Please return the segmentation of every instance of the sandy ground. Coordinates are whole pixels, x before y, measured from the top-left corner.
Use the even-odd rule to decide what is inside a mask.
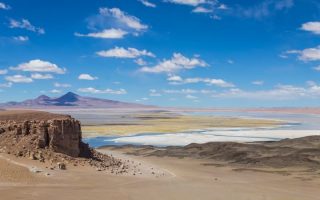
[[[69,167],[67,171],[62,171],[46,169],[44,164],[34,161],[14,158],[11,156],[0,154],[0,190],[1,198],[6,200],[17,199],[31,200],[38,199],[54,200],[58,199],[73,200],[96,199],[139,200],[188,199],[193,200],[197,199],[246,200],[315,200],[320,199],[320,175],[303,172],[287,173],[279,173],[272,170],[268,173],[249,170],[235,170],[228,167],[219,167],[211,165],[202,165],[208,161],[188,159],[166,158],[131,156],[125,155],[119,151],[112,151],[108,150],[108,153],[128,161],[133,169],[128,175],[115,175],[97,171],[93,169],[79,167],[75,168]],[[34,173],[29,170],[34,166],[45,171],[38,173]],[[133,175],[134,170],[142,172]],[[48,170],[51,175],[47,175]]]

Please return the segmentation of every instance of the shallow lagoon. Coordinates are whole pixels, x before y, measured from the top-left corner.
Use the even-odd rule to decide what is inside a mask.
[[[191,143],[202,143],[216,141],[232,141],[243,142],[266,141],[274,141],[289,138],[294,138],[319,134],[320,126],[320,116],[313,114],[294,114],[265,112],[232,112],[216,111],[214,112],[179,112],[184,115],[199,115],[204,116],[227,117],[253,118],[256,119],[271,119],[282,120],[288,122],[287,125],[270,128],[217,128],[185,131],[177,133],[151,133],[137,134],[133,132],[130,136],[114,136],[87,138],[84,138],[84,141],[95,147],[106,145],[124,145],[128,144],[141,145],[149,145],[162,146],[175,145],[179,146]],[[135,112],[133,111],[118,111],[94,110],[90,111],[87,110],[83,111],[58,111],[56,112],[69,114],[78,119],[84,124],[97,125],[107,123],[130,123],[133,119],[127,116]]]
[[[107,145],[125,145],[129,144],[136,145],[150,145],[162,147],[167,146],[183,146],[192,143],[220,142],[247,142],[270,141],[276,141],[288,138],[290,139],[312,135],[320,135],[320,130],[292,130],[270,129],[235,129],[213,130],[207,129],[205,130],[201,130],[189,131],[178,133],[158,134],[154,133],[146,134],[139,134],[128,136],[116,136],[104,137],[86,138],[84,142],[88,142],[91,146],[96,147]]]

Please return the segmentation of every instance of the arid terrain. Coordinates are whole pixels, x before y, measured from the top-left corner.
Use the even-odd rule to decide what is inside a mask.
[[[0,200],[320,200],[320,0],[72,0],[0,0]]]
[[[273,169],[271,168],[254,170],[254,169],[245,170],[228,166],[215,165],[212,161],[198,159],[184,158],[184,159],[164,157],[159,157],[129,156],[122,153],[130,149],[124,149],[120,151],[107,149],[102,150],[129,161],[132,166],[137,166],[143,174],[114,175],[97,171],[91,168],[79,167],[75,168],[73,167],[65,171],[49,170],[50,176],[45,173],[33,173],[27,168],[8,161],[1,158],[0,164],[1,174],[0,179],[1,183],[0,187],[2,198],[9,199],[56,199],[58,194],[65,199],[117,199],[121,200],[130,199],[209,199],[223,199],[228,200],[235,199],[244,200],[248,199],[263,200],[281,200],[285,199],[296,200],[314,200],[319,199],[319,190],[320,182],[319,173],[312,172],[312,173],[300,168],[284,169]],[[13,161],[41,168],[41,164],[18,159]]]
[[[283,170],[287,170],[291,168],[303,168],[310,172],[315,172],[315,174],[320,173],[320,136],[310,136],[306,137],[293,139],[287,139],[279,141],[271,142],[240,143],[232,142],[212,142],[201,144],[191,144],[181,147],[165,147],[141,146],[132,146],[132,145],[108,147],[102,147],[99,149],[107,149],[123,151],[130,155],[149,157],[158,157],[162,158],[166,157],[177,158],[181,159],[186,158],[213,161],[218,165],[221,166],[237,167],[249,169],[258,168],[266,168]]]
[[[121,200],[132,199],[215,199],[230,200],[234,199],[245,200],[249,199],[260,200],[312,200],[319,199],[320,175],[320,141],[319,136],[313,136],[276,142],[236,143],[228,142],[197,144],[191,144],[184,147],[174,147],[158,148],[150,146],[142,146],[102,147],[97,150],[89,150],[95,153],[90,156],[81,156],[81,129],[77,129],[77,121],[69,116],[30,111],[0,111],[2,129],[0,146],[2,150],[0,154],[0,183],[1,199],[57,199],[57,195],[64,199],[78,200],[85,199],[117,199]],[[41,144],[42,135],[48,133],[48,138]],[[67,169],[61,169],[58,163],[63,163]],[[64,145],[71,141],[71,149]],[[77,147],[79,147],[79,154],[75,154]],[[61,136],[66,139],[60,141]]]

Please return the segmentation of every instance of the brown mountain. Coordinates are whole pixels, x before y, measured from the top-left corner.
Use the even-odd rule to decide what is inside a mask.
[[[55,108],[65,107],[72,108],[151,108],[155,106],[144,105],[140,104],[123,102],[105,99],[81,96],[71,92],[69,92],[57,98],[52,98],[45,95],[42,95],[34,99],[30,99],[20,102],[9,102],[0,104],[0,108],[42,108],[46,107]]]

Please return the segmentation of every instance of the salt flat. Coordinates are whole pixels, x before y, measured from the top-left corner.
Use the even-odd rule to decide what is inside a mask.
[[[313,135],[320,135],[320,130],[254,130],[230,130],[222,131],[214,130],[216,131],[205,130],[193,132],[187,132],[168,134],[156,134],[142,135],[128,136],[120,137],[112,139],[106,139],[106,141],[111,142],[123,144],[147,145],[162,146],[183,146],[192,143],[222,142],[245,142],[268,141],[277,141],[283,139],[290,138],[290,139],[308,136]]]

